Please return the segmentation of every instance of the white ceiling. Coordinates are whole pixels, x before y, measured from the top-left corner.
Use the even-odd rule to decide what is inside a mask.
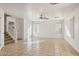
[[[23,17],[24,12],[25,8],[24,6],[28,4],[15,3],[11,3],[7,4],[9,3],[3,3],[5,4],[0,4],[0,7],[4,9],[5,13],[18,17]]]
[[[54,11],[52,10],[57,11],[63,9],[65,10],[65,8],[68,8],[72,6],[76,6],[79,5],[79,4],[75,4],[74,2],[74,4],[70,3],[61,3],[54,5],[52,5],[48,3],[32,3],[26,4],[28,3],[24,4],[26,3],[3,3],[1,4],[0,2],[0,7],[4,9],[5,13],[18,17],[23,17],[28,5],[31,5],[33,7],[37,7],[42,8],[40,7],[45,8],[47,8],[47,11],[49,8],[50,11]]]

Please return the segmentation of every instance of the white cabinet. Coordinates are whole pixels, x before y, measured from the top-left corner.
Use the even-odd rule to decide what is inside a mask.
[[[0,11],[0,50],[4,45],[4,12],[1,8]]]

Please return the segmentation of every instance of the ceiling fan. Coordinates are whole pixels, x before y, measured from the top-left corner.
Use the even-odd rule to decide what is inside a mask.
[[[42,20],[48,20],[49,18],[45,16],[43,16],[42,12],[39,18]],[[59,3],[57,3],[50,3],[48,4],[55,5]]]

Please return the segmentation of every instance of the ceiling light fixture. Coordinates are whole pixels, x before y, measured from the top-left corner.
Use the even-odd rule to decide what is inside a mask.
[[[41,11],[40,18],[39,16],[40,20],[48,20],[49,18],[45,16],[46,12],[47,9],[45,8],[41,8],[40,13]]]
[[[50,3],[48,4],[55,5],[59,3],[57,3]]]
[[[41,21],[42,20],[48,20],[48,18],[42,15],[44,14],[41,14],[40,16]]]

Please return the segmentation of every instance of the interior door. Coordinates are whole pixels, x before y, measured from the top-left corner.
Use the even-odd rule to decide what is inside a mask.
[[[4,12],[1,8],[0,10],[0,50],[3,46],[4,48]]]

